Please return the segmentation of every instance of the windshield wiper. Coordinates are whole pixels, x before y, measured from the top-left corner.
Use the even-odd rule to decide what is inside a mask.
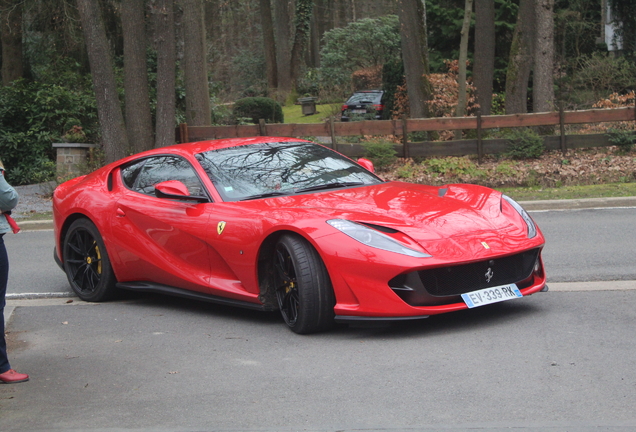
[[[241,201],[248,200],[249,200],[272,197],[278,196],[289,195],[289,192],[273,191],[274,192],[270,192],[259,194],[253,195],[242,198]]]
[[[294,192],[304,192],[320,190],[339,188],[344,187],[365,185],[367,183],[361,182],[334,182],[330,183],[312,186],[307,187],[298,189]]]

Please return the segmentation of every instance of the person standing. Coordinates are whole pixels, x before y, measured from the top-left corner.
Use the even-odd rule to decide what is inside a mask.
[[[0,162],[0,209],[2,213],[0,216],[0,383],[7,383],[5,384],[25,382],[29,380],[29,375],[19,373],[12,369],[8,360],[5,336],[4,319],[4,309],[6,302],[6,293],[7,289],[9,265],[7,252],[4,242],[4,234],[12,231],[16,232],[19,230],[10,215],[10,211],[18,204],[18,194],[13,187],[8,184],[4,176],[5,170],[1,160]]]

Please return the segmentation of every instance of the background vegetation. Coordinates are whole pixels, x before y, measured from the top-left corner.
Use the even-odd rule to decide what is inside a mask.
[[[300,121],[286,113],[299,96],[318,96],[320,104],[334,104],[331,108],[319,106],[320,117],[337,117],[340,105],[355,88],[385,88],[389,96],[387,105],[396,118],[408,113],[408,95],[405,85],[398,7],[407,0],[237,0],[97,0],[112,62],[118,100],[123,110],[128,103],[124,88],[125,68],[123,16],[130,4],[143,2],[145,22],[138,25],[144,29],[149,115],[153,124],[158,121],[157,98],[162,82],[158,75],[161,68],[157,40],[162,25],[155,19],[159,6],[169,5],[174,11],[176,51],[175,58],[174,111],[169,127],[187,120],[187,82],[184,63],[189,30],[188,9],[200,7],[206,38],[205,53],[211,124],[228,124],[239,121],[230,106],[240,98],[268,98],[284,105],[285,121]],[[55,176],[51,143],[70,139],[101,143],[105,129],[100,125],[86,41],[76,0],[0,0],[2,23],[2,62],[3,86],[0,90],[0,156],[8,167],[9,180],[15,184],[38,182]],[[634,58],[635,23],[634,0],[554,0],[554,104],[569,109],[587,109],[614,94],[621,97],[636,89],[636,65]],[[454,115],[458,94],[457,75],[465,0],[426,1],[427,46],[429,77],[434,93],[428,104],[431,116]],[[525,0],[490,0],[494,3],[495,51],[492,114],[503,114],[505,109],[507,75],[520,7]],[[615,13],[618,36],[626,40],[621,51],[609,51],[603,37],[605,10],[609,2]],[[468,43],[468,114],[474,113],[478,105],[471,82],[475,55],[476,17],[472,16]],[[273,88],[268,73],[268,48],[276,50],[279,67],[278,85]],[[528,106],[532,109],[534,83],[531,75],[528,88]],[[289,61],[296,50],[300,53],[297,62]],[[262,13],[266,4],[272,8],[269,15]],[[19,71],[15,73],[17,56],[21,58]],[[621,105],[634,104],[633,96]],[[137,151],[131,142],[127,152]],[[290,63],[299,70],[287,71]]]

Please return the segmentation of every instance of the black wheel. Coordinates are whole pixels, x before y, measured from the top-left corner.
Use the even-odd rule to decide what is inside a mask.
[[[334,310],[335,300],[332,285],[327,271],[318,253],[306,240],[294,235],[284,235],[277,243],[273,260],[276,295],[281,313],[287,325],[295,332],[301,334],[306,334],[328,329],[334,324]]]
[[[115,285],[116,281],[102,238],[94,224],[86,219],[79,219],[71,224],[64,240],[63,248],[64,268],[73,291],[84,301],[98,302],[110,299],[115,295],[116,291]]]

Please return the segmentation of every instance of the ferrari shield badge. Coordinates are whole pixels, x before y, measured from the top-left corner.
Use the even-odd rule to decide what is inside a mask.
[[[217,225],[217,231],[219,235],[221,235],[225,228],[226,224],[226,222],[224,221],[220,221]]]
[[[486,249],[490,249],[490,246],[484,241],[481,242],[481,243],[484,248]]]

